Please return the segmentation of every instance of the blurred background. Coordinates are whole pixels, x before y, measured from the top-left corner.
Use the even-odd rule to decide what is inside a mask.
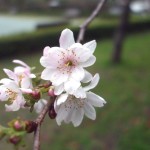
[[[98,72],[101,76],[101,80],[94,92],[103,97],[107,102],[104,108],[96,109],[97,113],[97,117],[95,121],[91,121],[85,117],[80,127],[75,128],[71,125],[62,125],[60,128],[53,119],[52,121],[47,115],[42,126],[41,143],[41,150],[48,150],[105,150],[150,150],[150,144],[150,62],[150,0],[107,0],[101,12],[90,25],[87,30],[83,43],[91,40],[96,39],[97,43],[97,48],[95,52],[97,60],[93,66],[88,68],[93,74]],[[59,45],[59,37],[62,30],[66,28],[73,30],[76,38],[77,38],[79,27],[90,14],[98,4],[99,0],[0,0],[0,78],[6,77],[2,69],[4,68],[13,69],[14,65],[11,63],[13,59],[21,59],[31,66],[36,66],[36,73],[43,69],[39,63],[39,59],[42,55],[43,48],[48,45],[51,47]],[[25,119],[35,119],[37,114],[28,112],[24,110],[12,113],[6,113],[3,102],[0,105],[0,124],[5,126],[12,119],[19,116]],[[25,138],[26,145],[20,150],[31,150],[33,143],[33,135],[31,134]],[[13,146],[7,143],[7,140],[1,140],[0,149],[12,150]]]

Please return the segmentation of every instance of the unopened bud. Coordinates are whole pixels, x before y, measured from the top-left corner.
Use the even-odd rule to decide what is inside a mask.
[[[54,97],[55,96],[54,92],[54,88],[55,87],[51,86],[48,91],[48,95],[52,97]]]
[[[19,144],[21,140],[21,137],[19,136],[12,136],[9,138],[9,142],[15,145]]]
[[[24,129],[24,126],[22,121],[16,120],[13,125],[13,127],[16,131],[20,131]]]
[[[31,133],[36,130],[37,126],[37,123],[36,123],[32,121],[26,121],[25,124],[26,124],[25,129],[27,133]]]
[[[54,109],[54,108],[53,104],[52,104],[49,109],[48,114],[51,119],[55,119],[57,115]]]
[[[38,100],[41,98],[41,95],[39,90],[35,90],[34,92],[33,90],[31,94],[33,99]]]

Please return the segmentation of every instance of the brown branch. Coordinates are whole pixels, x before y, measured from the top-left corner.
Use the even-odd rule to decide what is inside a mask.
[[[37,127],[35,131],[34,138],[34,143],[33,150],[40,150],[40,131],[41,125],[45,117],[45,115],[46,115],[51,104],[54,102],[55,98],[51,98],[48,102],[47,104],[42,111],[35,121],[37,123]]]
[[[91,23],[101,10],[107,0],[100,0],[97,6],[91,14],[80,27],[80,29],[77,40],[78,43],[82,42],[84,38],[84,35],[88,25]]]

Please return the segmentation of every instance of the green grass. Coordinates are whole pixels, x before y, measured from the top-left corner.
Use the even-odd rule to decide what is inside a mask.
[[[94,92],[104,97],[107,103],[102,109],[97,108],[97,118],[94,122],[85,117],[80,127],[75,128],[71,125],[63,125],[59,128],[54,120],[51,120],[47,117],[44,122],[42,127],[41,143],[42,141],[41,149],[44,150],[81,150],[142,150],[146,150],[150,149],[150,102],[150,94],[149,90],[150,86],[150,68],[149,70],[150,62],[149,58],[150,54],[150,32],[143,32],[145,33],[131,35],[127,38],[124,44],[123,54],[122,61],[119,65],[115,65],[111,64],[110,60],[112,51],[112,40],[107,40],[99,41],[95,54],[97,56],[97,60],[94,66],[88,69],[94,73],[98,72],[101,76],[100,82]],[[0,123],[4,125],[8,121],[13,117],[20,116],[24,116],[24,118],[34,118],[35,114],[30,114],[25,111],[18,112],[14,113],[5,113],[2,106],[0,112],[1,112]],[[39,66],[39,59],[42,52],[34,55],[22,56],[17,57],[23,60],[34,66]],[[0,67],[3,68],[10,68],[14,67],[9,64],[9,61],[13,59],[8,57],[7,59],[1,60]],[[32,149],[32,135],[29,135],[27,140],[28,142],[25,149],[28,150]],[[11,149],[13,148],[4,141],[0,145],[0,149]],[[5,76],[0,71],[0,77]],[[38,70],[42,69],[40,67]]]

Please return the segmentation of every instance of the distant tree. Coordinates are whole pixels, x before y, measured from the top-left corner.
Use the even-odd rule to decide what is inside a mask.
[[[115,33],[114,42],[114,46],[113,50],[112,59],[113,63],[119,63],[121,60],[121,56],[123,45],[123,43],[127,29],[129,23],[130,7],[129,7],[132,0],[122,0],[122,6],[123,4],[122,8],[123,7],[122,13],[120,17],[120,22],[116,32]]]

